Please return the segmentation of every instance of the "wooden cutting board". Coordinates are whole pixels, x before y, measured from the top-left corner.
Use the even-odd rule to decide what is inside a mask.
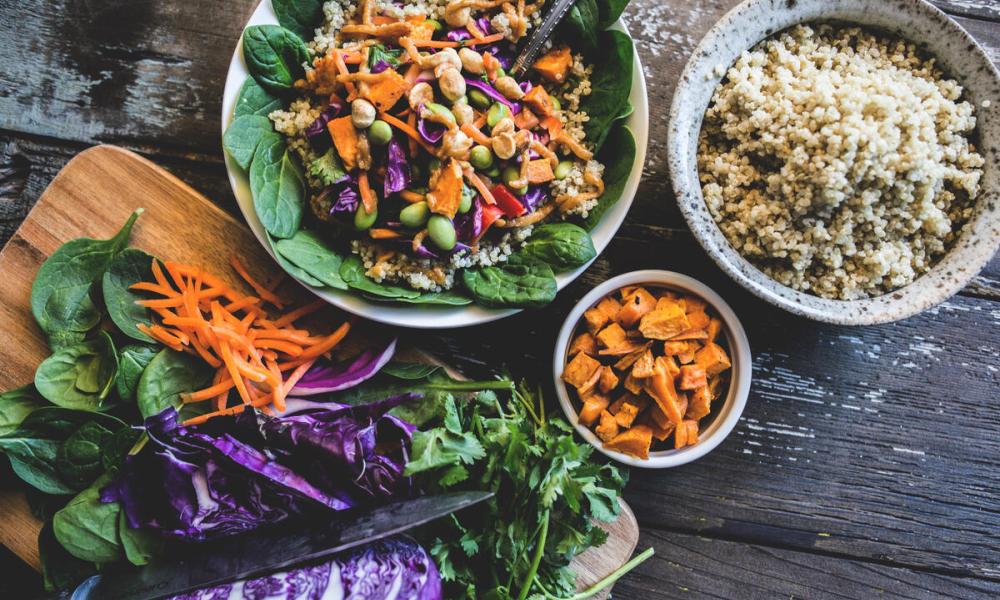
[[[108,238],[116,233],[134,210],[145,209],[133,230],[130,244],[165,259],[196,264],[224,278],[233,279],[229,256],[236,253],[254,277],[266,282],[280,270],[248,228],[168,172],[132,152],[113,146],[96,146],[75,156],[52,182],[18,230],[0,253],[0,390],[5,391],[31,382],[37,365],[50,354],[45,339],[30,313],[30,287],[42,262],[62,244],[77,237]],[[632,511],[625,505],[620,519],[606,527],[610,535],[606,544],[581,556],[573,563],[582,587],[599,580],[629,559],[638,541],[638,527]],[[32,515],[22,494],[0,491],[0,542],[36,569],[39,565],[37,536],[42,523]]]

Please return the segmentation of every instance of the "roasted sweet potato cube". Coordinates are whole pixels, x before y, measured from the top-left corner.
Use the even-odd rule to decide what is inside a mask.
[[[605,313],[596,307],[594,307],[584,312],[584,319],[587,325],[587,329],[593,334],[595,334],[603,328],[608,323],[609,319]]]
[[[721,374],[714,377],[710,377],[708,386],[710,395],[713,401],[723,393],[726,384],[729,378],[725,374]]]
[[[410,85],[402,75],[392,69],[387,69],[378,81],[367,86],[366,99],[370,101],[378,110],[387,111],[393,107],[396,103],[409,89]]]
[[[673,428],[674,424],[665,414],[654,401],[645,414],[660,428]]]
[[[644,389],[644,380],[633,377],[631,371],[625,378],[623,384],[626,390],[637,395],[642,393]]]
[[[641,318],[654,310],[656,303],[656,299],[644,288],[639,287],[623,298],[622,306],[618,313],[618,320],[625,328],[630,328],[640,321]]]
[[[610,402],[608,397],[596,394],[588,396],[585,400],[578,416],[579,423],[589,427],[593,425],[599,418],[601,413],[606,410]]]
[[[627,354],[621,358],[614,364],[614,368],[618,371],[623,372],[631,368],[643,355],[646,352],[646,348],[638,351]]]
[[[613,297],[605,297],[597,304],[596,308],[605,314],[609,321],[615,320],[621,307],[621,306]]]
[[[661,356],[657,361],[653,376],[642,380],[646,390],[664,413],[675,423],[680,423],[683,413],[677,403],[678,397],[673,377],[669,375],[664,364],[660,360]]]
[[[527,169],[527,178],[529,184],[536,185],[546,183],[554,179],[554,174],[550,163],[548,159],[536,159],[528,162]]]
[[[667,289],[661,289],[656,293],[657,301],[665,299],[674,302],[678,299],[678,295],[675,293]]]
[[[675,357],[679,363],[683,365],[688,364],[694,362],[697,348],[692,345],[686,352],[679,354]]]
[[[601,368],[601,363],[588,355],[584,353],[578,353],[574,357],[566,366],[562,375],[562,380],[578,389],[584,387]]]
[[[620,428],[627,428],[631,427],[633,422],[638,415],[639,411],[639,407],[630,403],[624,403],[615,416],[618,424]]]
[[[707,308],[707,302],[700,298],[695,296],[686,296],[684,299],[684,305],[686,313],[705,312]]]
[[[705,370],[696,364],[680,366],[680,370],[678,388],[682,390],[693,390],[702,387],[706,387],[708,383]]]
[[[690,420],[686,420],[678,424],[674,433],[675,441],[675,447],[677,449],[696,444],[698,441],[699,430],[697,421]]]
[[[697,329],[699,330],[703,329],[707,330],[711,320],[707,314],[703,311],[695,311],[693,312],[689,310],[686,314],[689,324],[689,328],[693,330]]]
[[[675,425],[666,419],[666,426],[662,427],[652,418],[651,413],[652,409],[643,412],[637,420],[637,424],[649,427],[652,431],[653,438],[658,441],[665,441],[673,432]]]
[[[334,145],[346,170],[351,170],[357,166],[358,150],[358,134],[357,130],[354,126],[350,115],[330,120],[327,124],[327,129],[331,136]]]
[[[600,413],[599,423],[595,429],[595,433],[599,439],[606,442],[618,435],[619,429],[616,419],[611,413],[606,410]]]
[[[670,338],[671,341],[707,340],[708,335],[706,329],[689,329]]]
[[[593,335],[588,332],[584,332],[576,336],[570,346],[569,355],[572,356],[581,352],[592,356],[598,353],[598,347],[596,339]]]
[[[598,354],[602,356],[628,356],[636,352],[640,352],[649,347],[650,343],[641,343],[631,340],[625,340],[627,341],[618,347],[610,348],[606,348],[599,350]]]
[[[602,393],[607,393],[616,388],[619,383],[619,378],[611,367],[605,365],[602,369],[599,381],[599,387]]]
[[[710,413],[711,405],[711,395],[707,386],[702,386],[692,391],[689,398],[689,404],[688,409],[685,414],[686,418],[697,420],[706,416]]]
[[[619,291],[620,297],[624,303],[625,299],[632,294],[635,290],[639,289],[639,286],[623,286]]]
[[[715,376],[731,367],[731,362],[724,349],[714,342],[710,342],[696,352],[695,363],[703,369],[709,377]]]
[[[605,448],[633,456],[642,459],[648,459],[649,449],[652,442],[652,429],[647,426],[641,425],[637,425],[619,434],[610,440],[605,440]]]
[[[687,319],[681,307],[673,301],[668,302],[658,307],[641,318],[639,326],[639,330],[646,339],[667,340],[678,334],[687,331],[690,327]]]
[[[564,46],[551,50],[539,58],[531,67],[541,76],[549,81],[557,84],[561,84],[566,80],[567,74],[573,62],[571,51],[568,46]]]
[[[667,372],[672,378],[676,378],[680,371],[677,362],[674,357],[661,356],[656,359],[657,363],[662,363]]]
[[[596,336],[601,347],[608,349],[616,349],[632,345],[628,339],[626,333],[618,323],[612,322],[600,331]]]
[[[463,186],[463,175],[462,168],[457,159],[451,158],[442,166],[433,189],[427,193],[425,197],[431,212],[440,214],[452,219],[456,215],[461,202]]]
[[[633,366],[631,372],[632,376],[638,379],[642,379],[650,377],[654,375],[655,360],[651,351],[647,350],[640,355],[640,356]]]
[[[722,325],[722,320],[713,317],[710,321],[708,328],[707,326],[708,341],[714,342],[718,336],[721,331]]]
[[[689,343],[686,341],[666,341],[664,344],[664,350],[663,354],[666,356],[674,356],[688,351],[689,347]]]

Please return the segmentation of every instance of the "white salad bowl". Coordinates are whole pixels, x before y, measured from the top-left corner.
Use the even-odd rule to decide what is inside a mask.
[[[569,313],[557,337],[553,358],[553,379],[558,398],[566,418],[585,440],[606,456],[626,465],[645,468],[668,468],[683,465],[702,457],[718,446],[734,429],[745,407],[750,389],[752,370],[752,358],[749,343],[744,329],[735,313],[719,295],[706,285],[690,277],[674,272],[655,270],[640,270],[620,275],[602,283],[586,294]],[[705,419],[709,423],[699,433],[699,441],[693,445],[678,449],[651,451],[647,460],[607,449],[591,429],[579,423],[578,414],[568,388],[561,376],[567,361],[570,344],[581,323],[583,314],[606,296],[624,287],[635,285],[666,288],[699,297],[708,303],[723,322],[722,332],[732,365],[728,390],[725,396],[713,402],[712,413]]]
[[[815,320],[844,325],[866,325],[900,320],[928,309],[958,292],[986,265],[1000,244],[1000,158],[995,140],[1000,136],[1000,74],[982,48],[951,18],[924,0],[746,0],[727,13],[706,35],[692,55],[678,83],[671,108],[668,141],[669,168],[677,202],[692,231],[705,250],[728,275],[757,296],[792,313]],[[956,243],[929,271],[907,286],[877,297],[847,301],[822,298],[782,285],[754,266],[729,244],[704,202],[697,166],[698,143],[704,115],[716,88],[728,68],[741,54],[771,35],[798,24],[820,21],[836,21],[884,30],[913,42],[936,59],[948,77],[958,81],[976,111],[978,140],[977,149],[986,159],[972,217]]]
[[[387,324],[412,328],[454,328],[478,325],[516,314],[521,309],[492,309],[476,305],[456,306],[408,305],[374,301],[362,297],[360,292],[314,288],[302,283],[315,294],[331,304],[356,315]],[[590,233],[598,255],[605,249],[625,219],[637,189],[645,160],[648,137],[648,111],[646,85],[638,54],[634,51],[633,78],[630,100],[634,110],[625,122],[633,134],[636,145],[635,161],[620,198],[604,215],[601,221]],[[228,154],[224,153],[228,177],[239,207],[252,231],[268,253],[274,256],[263,227],[255,212],[247,175]],[[233,120],[235,105],[239,90],[249,74],[242,56],[242,44],[238,42],[232,57],[225,84],[222,108],[222,134]],[[269,0],[262,0],[245,26],[279,23]],[[558,289],[562,290],[587,269],[589,263],[573,271],[556,275]],[[628,32],[620,20],[613,28]]]

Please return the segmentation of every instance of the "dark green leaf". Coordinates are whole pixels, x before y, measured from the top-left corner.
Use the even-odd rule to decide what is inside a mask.
[[[597,255],[590,235],[583,229],[571,223],[563,222],[546,224],[535,228],[527,242],[518,253],[521,257],[532,259],[548,264],[555,273],[573,270],[586,264]]]
[[[572,47],[574,51],[583,53],[589,56],[594,54],[598,49],[598,35],[603,28],[599,27],[599,12],[597,0],[576,0],[559,25],[558,35]]]
[[[105,305],[109,316],[122,333],[138,341],[149,342],[153,341],[136,327],[140,323],[150,325],[149,310],[135,303],[144,298],[128,288],[141,281],[151,281],[153,277],[151,266],[153,257],[142,250],[131,248],[126,248],[112,260],[102,279],[102,288]]]
[[[480,304],[491,307],[504,308],[530,308],[546,306],[555,298],[557,287],[553,271],[547,264],[535,260],[523,259],[514,254],[505,262],[498,265],[464,270],[462,274],[463,283],[474,299]]]
[[[105,503],[100,501],[100,489],[110,483],[111,477],[107,473],[75,497],[53,517],[53,528],[56,539],[71,555],[81,560],[96,563],[109,563],[122,559],[123,553],[118,532],[119,515],[121,508],[117,502]]]
[[[286,259],[277,251],[276,242],[270,234],[265,232],[269,245],[276,260],[283,269],[300,281],[313,287],[324,287],[323,282],[317,279],[302,269],[293,264]]]
[[[306,184],[297,158],[291,154],[281,136],[275,136],[258,145],[250,167],[249,178],[256,213],[267,232],[276,238],[290,238],[299,230],[304,210]]]
[[[463,306],[473,303],[473,300],[467,296],[453,290],[439,292],[423,293],[413,298],[402,297],[389,299],[373,295],[369,298],[376,301],[392,301],[409,304],[447,305],[452,306]]]
[[[356,255],[352,255],[345,258],[340,270],[340,275],[350,288],[358,290],[368,294],[385,298],[398,299],[406,298],[413,299],[421,295],[419,291],[412,289],[378,283],[368,277],[365,273],[365,269],[362,260]]]
[[[309,166],[310,174],[320,180],[323,185],[329,186],[342,181],[347,175],[338,153],[334,148],[330,148],[321,156],[312,161]]]
[[[17,429],[24,419],[34,411],[47,405],[44,399],[38,394],[33,385],[29,384],[13,390],[0,394],[0,436],[6,435]]]
[[[35,386],[39,393],[50,402],[58,406],[74,409],[95,411],[106,408],[104,402],[112,389],[118,369],[117,354],[110,336],[103,330],[96,338],[63,348],[44,360],[35,373]]]
[[[598,0],[597,4],[599,13],[599,20],[597,25],[599,29],[606,29],[612,25],[617,21],[628,4],[630,0]]]
[[[613,128],[602,151],[597,158],[606,166],[603,177],[605,184],[605,189],[596,206],[590,210],[588,216],[584,221],[584,227],[589,230],[596,226],[606,211],[610,208],[621,198],[635,162],[636,154],[636,144],[631,132],[623,123],[618,123]]]
[[[241,88],[236,103],[234,117],[249,115],[268,116],[271,112],[284,108],[284,102],[278,97],[272,94],[258,84],[253,77],[248,77]]]
[[[118,234],[108,240],[81,238],[68,242],[55,251],[41,266],[32,286],[31,301],[32,313],[54,349],[82,341],[88,332],[100,322],[101,312],[92,297],[93,288],[101,279],[111,260],[127,246],[132,227],[141,212],[141,208],[133,213]]]
[[[266,144],[270,145],[282,141],[279,134],[274,131],[271,120],[267,116],[251,115],[237,116],[226,130],[223,137],[223,147],[242,169],[246,170],[250,168],[252,161],[259,146]]]
[[[145,418],[158,414],[169,407],[180,408],[182,404],[179,394],[187,392],[193,392],[208,386],[211,381],[213,373],[211,368],[198,357],[164,348],[153,358],[140,377],[137,389],[137,403],[140,414]],[[190,409],[193,405],[184,408]]]
[[[135,428],[125,427],[113,433],[112,439],[101,448],[101,464],[104,471],[121,467],[125,458],[128,454],[136,445],[142,435],[141,430]]]
[[[392,68],[396,68],[401,64],[400,59],[404,52],[402,48],[390,49],[380,43],[370,46],[368,62],[369,69],[373,69],[381,60],[386,63]]]
[[[80,560],[67,552],[54,536],[52,520],[48,520],[43,526],[39,534],[38,543],[39,556],[45,591],[50,593],[60,591],[70,591],[74,589],[85,579],[98,573],[94,563]]]
[[[127,560],[134,565],[141,566],[148,564],[151,560],[163,554],[165,546],[165,540],[155,532],[147,529],[133,529],[128,525],[125,512],[121,511],[119,515],[118,531],[122,548]]]
[[[306,42],[312,40],[315,34],[315,30],[324,23],[323,0],[272,0],[272,5],[280,25],[293,32]]]
[[[137,344],[133,344],[122,348],[119,353],[119,368],[116,380],[116,390],[121,400],[127,402],[135,400],[136,390],[141,375],[149,363],[160,350],[155,347]]]
[[[104,447],[112,444],[115,434],[97,422],[91,421],[84,424],[67,438],[60,446],[56,455],[56,469],[61,479],[69,485],[79,490],[85,488],[104,472],[102,457]]]
[[[279,93],[293,88],[294,82],[304,74],[303,66],[308,60],[308,54],[302,39],[291,31],[277,25],[258,25],[249,27],[243,33],[243,55],[250,73],[260,85],[270,91]]]
[[[591,79],[591,93],[583,98],[580,105],[580,111],[588,114],[588,120],[584,125],[585,137],[599,153],[614,122],[621,118],[628,104],[632,86],[633,66],[633,43],[627,34],[614,30],[602,32],[598,42],[602,50],[599,60],[595,64]]]
[[[331,246],[316,233],[308,230],[299,230],[291,238],[279,240],[275,243],[275,248],[280,255],[327,286],[343,290],[348,289],[348,285],[340,275],[340,270],[343,260]]]

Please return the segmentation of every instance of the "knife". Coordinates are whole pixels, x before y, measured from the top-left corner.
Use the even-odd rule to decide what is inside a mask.
[[[539,26],[533,30],[520,54],[516,57],[510,72],[516,77],[522,77],[529,66],[534,63],[535,59],[554,29],[568,12],[576,0],[556,0]]]
[[[75,600],[153,600],[281,570],[299,563],[314,562],[344,550],[405,531],[481,502],[493,496],[491,492],[473,491],[422,497],[396,502],[373,509],[340,513],[327,523],[310,523],[307,527],[279,526],[276,530],[268,529],[196,544],[183,544],[183,552],[173,560],[160,560],[140,568],[122,564],[108,569],[81,584],[71,595],[67,593],[59,597]]]

